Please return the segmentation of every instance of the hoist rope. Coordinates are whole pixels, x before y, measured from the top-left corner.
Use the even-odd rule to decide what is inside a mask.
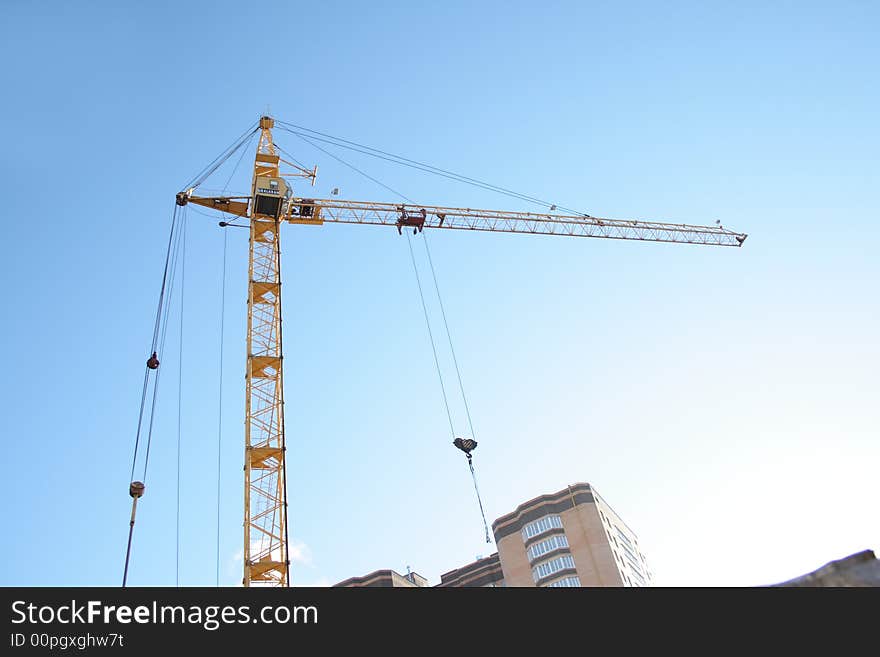
[[[457,377],[472,439],[476,438],[460,371],[457,360],[441,294],[429,248],[427,234],[423,232],[422,236],[440,308]],[[471,455],[468,453],[468,462],[484,526],[486,543],[491,543],[488,525],[479,490]]]
[[[161,375],[161,367],[156,372],[156,376],[154,382],[153,392],[147,432],[147,440],[145,454],[143,473],[140,481],[145,484],[146,475],[150,456],[152,432],[157,398],[159,380]]]
[[[480,510],[484,526],[486,543],[491,543],[490,535],[485,513],[482,503],[480,493],[477,485],[477,481],[471,456],[468,454],[468,462]]]
[[[149,380],[149,375],[150,369],[145,366],[145,371],[140,405],[140,409],[135,442],[130,478],[130,482],[134,481],[134,472],[135,470],[141,430],[143,417],[143,412],[145,404]]]
[[[228,234],[224,229],[223,234],[223,246],[221,292],[220,330],[219,359],[218,424],[217,453],[217,505],[216,514],[217,518],[216,537],[216,564],[215,585],[219,587],[220,551],[221,472],[222,417],[223,395],[223,376],[225,321],[226,275],[227,267],[227,252]]]
[[[184,205],[180,214],[181,229],[177,232],[177,236],[172,255],[171,273],[165,305],[162,311],[163,319],[160,338],[158,344],[158,353],[163,353],[169,324],[167,320],[167,315],[173,295],[177,266],[180,254],[181,234],[185,234],[187,209]],[[151,450],[151,442],[154,425],[155,412],[158,395],[159,383],[162,369],[160,366],[156,371],[147,434],[147,440],[145,454],[142,483],[146,484],[146,478]]]
[[[455,438],[455,434],[441,369],[426,304],[409,233],[407,232],[407,240],[414,272],[428,332],[445,408],[453,439]],[[413,200],[339,157],[314,143],[311,139],[303,135],[296,135],[302,140],[368,179],[407,201],[415,204]],[[287,152],[276,144],[279,151],[289,156]]]
[[[437,279],[428,243],[427,233],[422,232],[422,236],[436,292],[447,337],[459,385],[460,391],[463,401],[470,431],[471,438],[476,439],[470,412],[454,347]]]
[[[164,343],[168,325],[167,312],[172,298],[179,244],[180,226],[185,223],[186,211],[175,203],[172,215],[172,223],[169,236],[156,314],[151,342],[151,360],[157,354],[164,354]],[[153,380],[152,396],[146,440],[143,476],[140,483],[145,483],[150,450],[157,395],[161,371],[157,366],[151,369],[149,360],[146,366],[137,426],[130,479],[130,492],[133,498],[132,513],[126,551],[122,587],[126,586],[130,560],[137,499],[143,494],[143,485],[137,497],[133,494],[135,481],[134,477],[140,446],[140,440],[144,425],[147,395],[149,388],[149,372],[155,368],[156,374]]]
[[[416,279],[421,302],[432,349],[432,351],[440,385],[445,408],[453,441],[456,437],[447,396],[435,344],[422,288],[411,243],[409,232],[406,233],[414,273]]]
[[[181,430],[182,418],[182,381],[184,350],[184,318],[186,246],[186,225],[185,220],[182,227],[182,235],[180,285],[179,349],[178,368],[178,394],[177,435],[177,488],[176,511],[176,585],[180,587],[180,526],[181,450],[182,434]]]
[[[406,232],[407,242],[428,333],[445,409],[453,441],[456,440],[455,431],[438,355],[422,286],[412,246],[409,232]],[[447,319],[426,235],[422,234],[436,292],[447,336],[472,437],[474,433],[473,425]],[[413,200],[316,144],[307,136],[288,130],[317,149],[370,180],[415,205]],[[488,525],[478,486],[471,455],[467,453],[468,462],[484,527],[486,543],[491,543]],[[289,156],[281,147],[276,144],[279,151]]]
[[[185,274],[186,207],[174,203],[172,220],[151,343],[151,356],[147,363],[142,390],[130,478],[130,491],[133,501],[122,586],[126,586],[129,566],[137,500],[143,493],[149,462],[161,371],[157,355],[162,354],[164,359],[164,348],[168,327],[167,317],[173,295],[174,283],[178,260],[181,260],[181,287],[183,287]],[[178,377],[176,542],[176,583],[180,586],[180,486],[182,431],[182,382],[184,323],[184,296],[181,288],[180,315],[180,353]],[[241,149],[249,143],[259,128],[255,122],[229,146],[187,184],[185,190],[197,187],[238,150],[242,151],[226,185],[227,187],[247,148]],[[134,479],[144,424],[151,369],[155,370],[149,416],[146,433],[143,473],[139,494],[135,495]],[[219,574],[219,466],[218,468],[218,580]],[[156,363],[151,368],[150,361],[156,359]],[[224,251],[224,279],[225,275],[225,255]]]
[[[431,344],[433,356],[449,425],[453,440],[455,437],[455,432],[440,365],[423,291],[417,267],[409,233],[407,231],[406,236],[421,303]],[[303,135],[297,135],[299,138],[363,176],[411,203],[416,202],[406,196],[339,157],[314,143],[311,139]],[[276,145],[283,154],[288,153]]]
[[[471,416],[453,343],[438,282],[429,247],[427,234],[423,232],[422,235],[427,257],[429,264],[448,341],[467,418],[471,438],[475,440],[476,438]],[[481,515],[484,526],[486,543],[491,543],[489,529],[478,486],[471,455],[468,453],[468,462]]]
[[[166,250],[166,258],[160,290],[150,350],[152,352],[156,352],[159,329],[163,308],[169,268],[177,225],[179,207],[175,202],[172,215],[172,223]],[[133,481],[138,451],[149,379],[150,368],[145,365],[145,374],[137,426],[130,481]]]

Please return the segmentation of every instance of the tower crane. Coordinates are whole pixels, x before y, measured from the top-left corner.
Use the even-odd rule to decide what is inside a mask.
[[[315,183],[317,167],[311,170],[283,159],[273,139],[274,118],[262,115],[256,128],[260,133],[249,196],[196,196],[197,184],[176,194],[177,205],[195,204],[249,221],[249,246],[244,477],[244,585],[289,586],[289,568],[283,389],[282,297],[280,227],[284,223],[319,226],[328,223],[388,226],[417,233],[427,228],[437,229],[569,236],[740,247],[748,236],[720,227],[604,218],[574,214],[517,212],[424,205],[296,197],[286,178],[299,177]],[[281,172],[282,164],[293,170]]]

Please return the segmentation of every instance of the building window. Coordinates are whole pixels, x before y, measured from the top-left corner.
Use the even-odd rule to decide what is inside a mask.
[[[619,545],[628,556],[634,561],[639,561],[638,557],[634,553],[625,543],[619,544]]]
[[[581,587],[580,579],[576,576],[568,576],[552,582],[546,585],[548,587]]]
[[[641,574],[641,568],[639,564],[634,560],[630,558],[627,558],[626,561],[632,570]]]
[[[615,525],[614,527],[618,536],[625,544],[631,548],[633,548],[632,543],[629,538],[620,528]]]
[[[557,549],[570,547],[567,538],[564,534],[559,534],[552,536],[533,545],[528,548],[528,555],[529,561],[533,561],[547,553]]]
[[[554,528],[562,528],[562,523],[559,515],[549,515],[532,522],[524,526],[522,530],[522,536],[524,541],[550,530]]]
[[[575,568],[574,561],[572,555],[562,555],[546,562],[540,563],[532,569],[533,577],[536,582],[553,574],[562,570]]]
[[[647,583],[638,570],[634,569],[631,564],[631,574],[634,580],[638,582],[642,586],[647,586]]]

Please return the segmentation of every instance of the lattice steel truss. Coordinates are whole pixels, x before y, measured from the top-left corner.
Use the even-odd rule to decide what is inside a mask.
[[[243,585],[248,586],[257,584],[281,586],[288,586],[287,511],[283,394],[281,290],[279,218],[259,214],[253,211],[250,222],[245,436],[244,565]],[[265,176],[278,177],[278,159],[272,139],[270,118],[260,122],[261,134],[255,161],[252,193],[256,193],[257,178]]]
[[[295,224],[319,225],[329,223],[393,226],[403,229],[410,227],[421,229],[426,228],[584,237],[740,247],[748,235],[730,230],[719,225],[706,226],[666,222],[603,218],[581,215],[517,212],[438,206],[324,199],[293,198],[288,201],[282,219]],[[246,197],[191,197],[191,202],[232,214],[247,216],[249,204]]]

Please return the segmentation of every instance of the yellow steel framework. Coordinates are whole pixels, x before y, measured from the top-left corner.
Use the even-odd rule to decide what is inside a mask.
[[[287,515],[283,397],[282,338],[279,217],[255,211],[251,213],[249,247],[248,324],[247,338],[244,491],[244,585],[265,584],[288,585]],[[262,119],[260,139],[255,159],[252,192],[256,192],[258,179],[263,177],[278,178],[279,159],[272,138],[270,119]]]
[[[419,232],[426,228],[571,236],[740,247],[747,236],[718,226],[703,226],[650,221],[607,219],[583,215],[513,212],[436,206],[293,197],[284,177],[293,176],[309,179],[314,185],[317,169],[308,170],[280,158],[273,141],[274,119],[264,115],[259,122],[260,138],[255,158],[251,196],[195,197],[193,188],[177,195],[178,204],[193,203],[250,220],[245,441],[244,558],[244,585],[289,586],[289,570],[283,393],[283,368],[280,248],[279,227],[282,220],[295,224],[318,225],[325,223],[385,225]],[[281,174],[280,162],[290,165],[296,171]]]

